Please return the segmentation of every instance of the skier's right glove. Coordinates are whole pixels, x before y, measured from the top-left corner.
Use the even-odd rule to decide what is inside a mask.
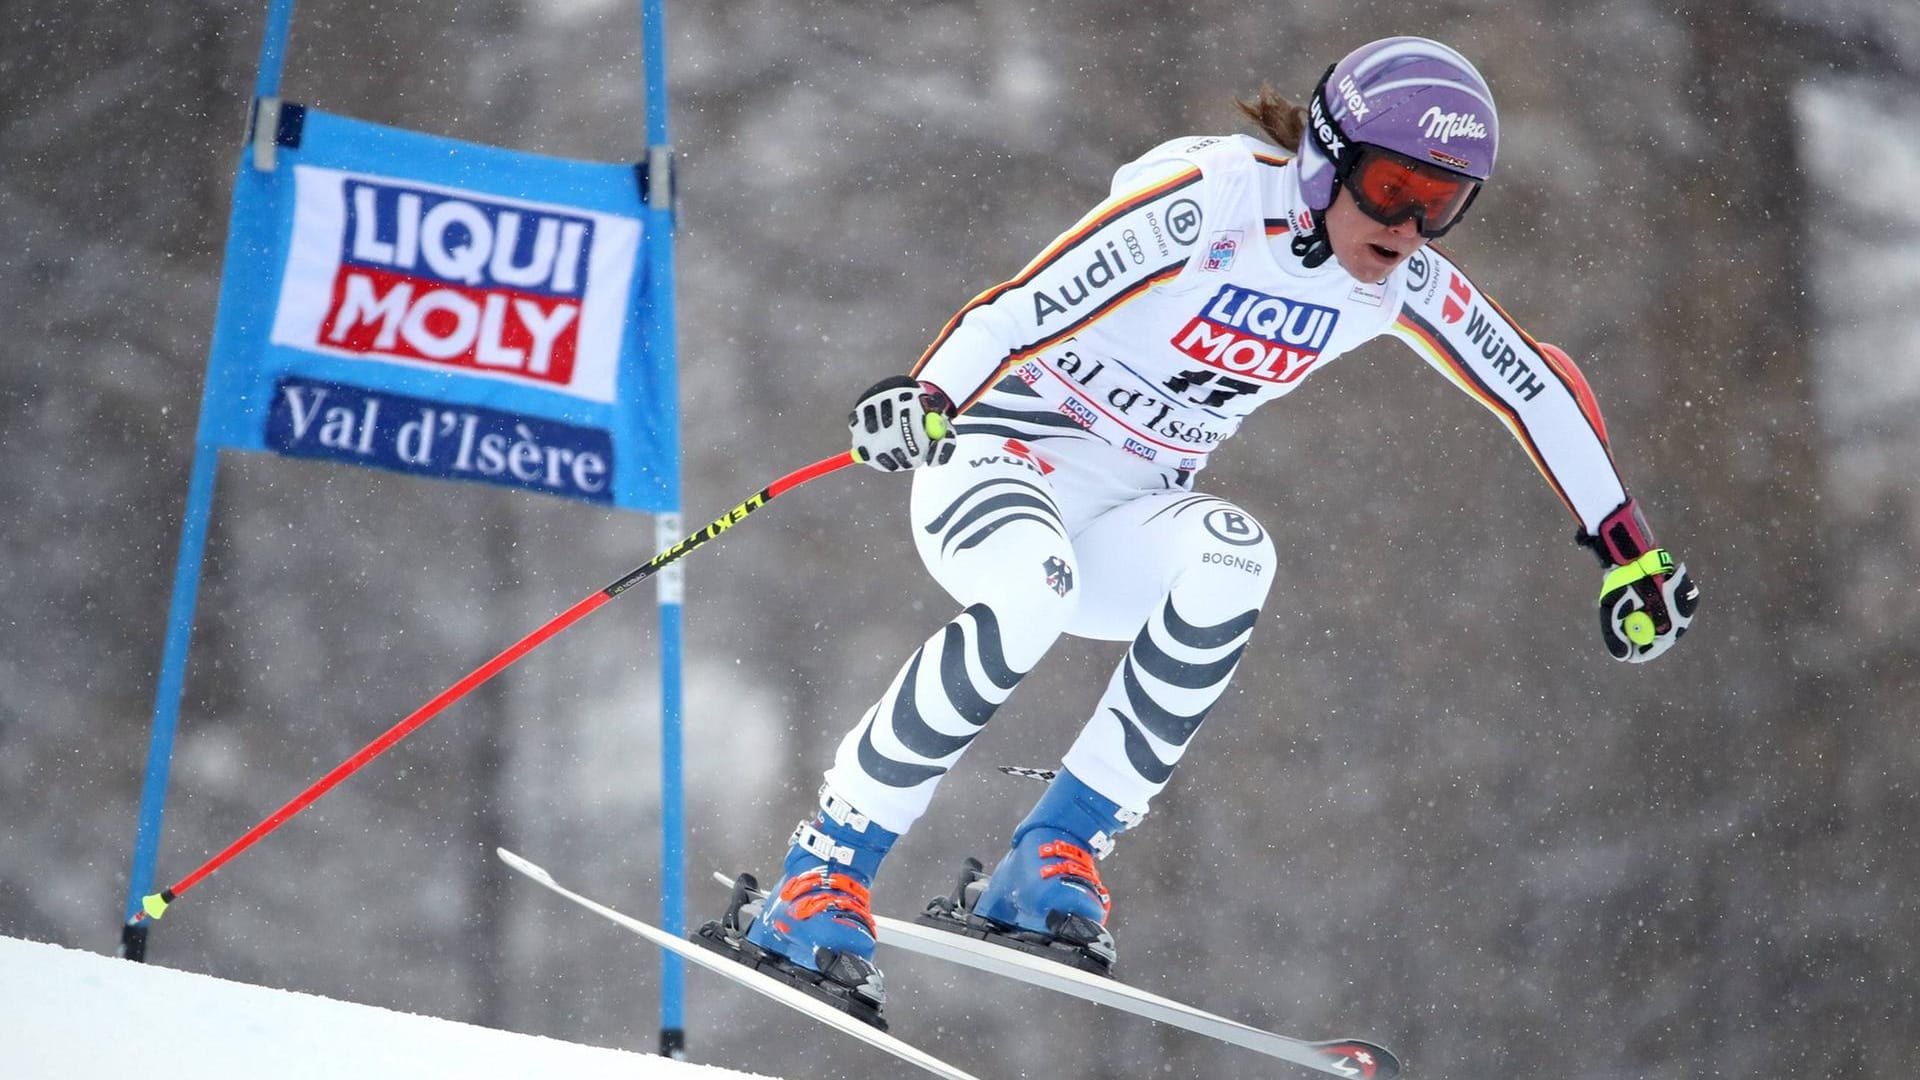
[[[1605,571],[1598,602],[1602,639],[1615,659],[1636,663],[1651,660],[1663,654],[1685,633],[1697,608],[1699,591],[1682,564],[1676,566],[1668,550],[1658,547],[1636,501],[1630,498],[1601,522],[1597,535],[1580,534],[1579,541],[1597,552]]]
[[[888,378],[868,389],[856,402],[848,418],[852,447],[857,459],[874,468],[889,472],[947,463],[955,448],[950,418],[956,410],[940,388],[904,375]]]

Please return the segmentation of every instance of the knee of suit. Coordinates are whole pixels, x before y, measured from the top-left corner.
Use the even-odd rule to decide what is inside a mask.
[[[1211,523],[1194,548],[1195,560],[1181,576],[1183,580],[1191,577],[1206,581],[1210,589],[1231,593],[1243,600],[1253,600],[1256,607],[1265,599],[1275,575],[1277,554],[1269,533],[1249,516],[1237,512],[1229,516],[1233,528],[1217,528]]]

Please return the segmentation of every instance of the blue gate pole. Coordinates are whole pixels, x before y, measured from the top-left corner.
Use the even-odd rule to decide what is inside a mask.
[[[119,954],[129,960],[144,961],[151,921],[132,922],[144,896],[152,893],[173,749],[185,679],[198,590],[218,468],[218,445],[197,434],[154,708]],[[277,95],[295,0],[270,0],[256,76],[254,101]],[[208,419],[213,381],[210,366],[201,406],[201,424]]]
[[[150,922],[132,923],[143,897],[152,892],[173,744],[178,718],[218,464],[218,447],[196,441],[176,567],[141,798],[130,882],[121,937],[120,955],[130,960],[143,961]]]
[[[680,452],[677,389],[677,343],[674,268],[675,187],[673,154],[668,135],[667,73],[662,0],[641,0],[647,138],[645,227],[647,236],[649,337],[653,347],[669,358],[660,392],[673,406],[665,411],[672,429],[664,435],[669,447],[672,491],[680,489]],[[682,610],[684,568],[676,564],[663,572],[658,586],[662,689],[661,796],[662,860],[662,925],[670,934],[685,934],[685,844],[682,699]],[[678,958],[663,952],[660,1017],[660,1054],[685,1059],[684,964]],[[678,507],[657,516],[661,551],[680,537],[681,521]]]

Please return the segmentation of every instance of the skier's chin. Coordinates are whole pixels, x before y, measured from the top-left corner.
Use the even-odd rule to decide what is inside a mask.
[[[1335,249],[1336,262],[1352,277],[1363,284],[1380,284],[1403,261],[1412,254],[1412,250],[1402,251],[1390,245],[1368,242],[1357,242],[1346,250]]]

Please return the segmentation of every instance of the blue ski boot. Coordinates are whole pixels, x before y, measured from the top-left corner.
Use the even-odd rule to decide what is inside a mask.
[[[820,792],[821,810],[795,828],[780,882],[762,894],[750,875],[741,875],[725,920],[701,929],[696,939],[786,983],[803,990],[883,1030],[884,980],[872,961],[876,942],[869,889],[880,862],[899,837],[872,822],[827,787]]]
[[[980,863],[970,859],[954,898],[935,899],[924,922],[1003,944],[1102,975],[1110,975],[1118,951],[1106,924],[1112,901],[1093,864],[1112,850],[1116,836],[1139,820],[1062,768],[1055,774],[1047,791],[1014,833],[1011,847],[989,878],[980,874]]]

